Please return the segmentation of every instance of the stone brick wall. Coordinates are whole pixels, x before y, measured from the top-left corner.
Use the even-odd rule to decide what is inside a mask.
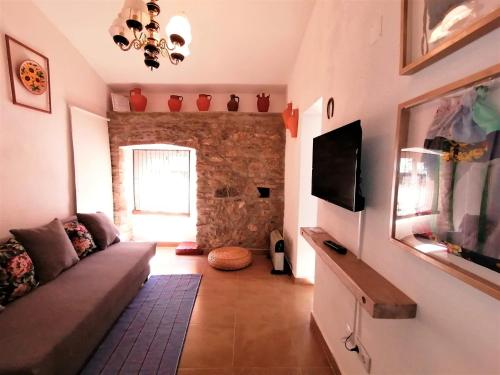
[[[234,245],[267,250],[269,233],[274,229],[282,230],[284,202],[284,166],[285,132],[280,114],[214,112],[196,113],[124,113],[110,112],[109,130],[113,179],[113,191],[115,211],[115,221],[125,233],[130,230],[130,215],[133,207],[128,207],[124,194],[131,189],[124,186],[128,179],[123,167],[126,158],[120,147],[144,144],[170,144],[197,149],[197,241],[201,247],[207,249],[221,246]],[[257,186],[270,188],[269,198],[261,198]]]

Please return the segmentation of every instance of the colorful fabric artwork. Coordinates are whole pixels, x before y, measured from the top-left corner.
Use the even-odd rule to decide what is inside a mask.
[[[488,97],[488,87],[481,86],[476,88],[469,89],[455,96],[443,99],[439,104],[424,143],[424,148],[440,152],[441,158],[437,191],[438,203],[438,212],[433,231],[437,239],[446,245],[449,253],[459,256],[494,270],[500,273],[500,204],[498,199],[500,192],[500,114]]]

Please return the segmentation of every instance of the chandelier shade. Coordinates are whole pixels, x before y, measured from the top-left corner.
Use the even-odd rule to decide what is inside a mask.
[[[177,46],[174,50],[175,53],[179,53],[183,55],[184,57],[188,57],[190,55],[190,51],[188,46],[186,44],[182,46]]]
[[[144,24],[148,21],[149,17],[148,11],[147,7],[142,0],[125,0],[121,15],[126,21],[127,26],[132,29],[139,31],[142,31]]]
[[[191,32],[191,27],[189,22],[184,15],[176,15],[170,19],[166,27],[166,33],[168,37],[172,43],[179,43],[182,47],[184,44],[189,45],[192,39]]]
[[[125,46],[128,46],[133,38],[133,34],[128,27],[125,20],[119,15],[113,22],[109,29],[109,32],[113,39],[116,44],[121,44]]]
[[[192,38],[191,33],[191,27],[187,18],[183,15],[177,15],[171,18],[166,28],[167,34],[167,39],[160,37],[160,25],[156,18],[160,12],[159,0],[151,0],[145,4],[143,0],[125,0],[123,7],[117,18],[113,22],[109,28],[109,32],[115,43],[121,50],[128,51],[132,48],[143,51],[145,65],[152,70],[156,69],[160,66],[159,59],[160,56],[168,57],[171,63],[175,65],[184,60],[190,53],[188,46],[191,42]]]

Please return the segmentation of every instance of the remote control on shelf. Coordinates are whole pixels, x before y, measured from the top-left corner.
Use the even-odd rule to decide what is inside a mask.
[[[347,249],[344,247],[330,240],[327,240],[323,241],[324,244],[332,249],[338,253],[343,255],[347,253]]]

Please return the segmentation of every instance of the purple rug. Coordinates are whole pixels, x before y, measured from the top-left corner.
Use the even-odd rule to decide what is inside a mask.
[[[178,275],[152,276],[124,311],[95,352],[81,371],[82,375],[109,374],[156,374],[175,375],[182,350],[187,330],[201,279],[201,275]]]

